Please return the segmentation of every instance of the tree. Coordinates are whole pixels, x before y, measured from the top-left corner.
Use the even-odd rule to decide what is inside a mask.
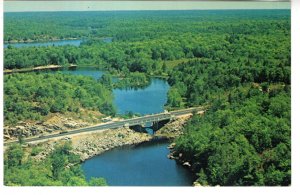
[[[92,177],[89,182],[89,186],[107,186],[106,180],[103,178],[96,178]]]
[[[181,107],[183,104],[182,98],[181,98],[180,94],[176,88],[171,88],[168,93],[168,99],[167,104],[171,106],[172,107]]]
[[[18,166],[22,165],[22,160],[24,156],[24,152],[21,145],[19,144],[15,144],[11,145],[8,149],[7,154],[8,152],[7,160],[7,164],[9,168],[12,167]]]
[[[58,150],[57,150],[53,152],[50,157],[51,165],[52,169],[51,167],[52,175],[53,179],[59,179],[60,174],[64,171],[67,160],[65,156]]]
[[[112,89],[112,82],[113,84],[112,80],[112,76],[109,74],[106,74],[102,75],[102,76],[98,81],[108,88],[108,89]]]

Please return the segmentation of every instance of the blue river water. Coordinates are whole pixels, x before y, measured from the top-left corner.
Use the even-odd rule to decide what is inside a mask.
[[[4,48],[7,48],[9,44],[10,45],[16,48],[26,47],[30,47],[37,46],[35,47],[48,46],[57,46],[70,45],[79,46],[81,44],[82,40],[60,40],[58,41],[41,42],[36,42],[20,43],[16,43],[4,44]]]
[[[145,88],[135,89],[114,89],[113,91],[114,99],[114,103],[117,109],[117,114],[124,114],[130,111],[134,113],[138,113],[142,115],[164,112],[164,105],[167,100],[167,93],[170,87],[166,81],[162,79],[153,78],[150,85]],[[92,77],[97,80],[106,72],[99,70],[93,69],[87,69],[67,70],[60,71],[67,74],[83,75]]]
[[[102,77],[103,74],[105,74],[105,72],[100,70],[98,70],[94,68],[79,68],[81,69],[71,70],[64,70],[58,71],[65,74],[79,75],[88,76],[94,78],[96,80],[97,80]],[[57,73],[55,72],[50,72],[53,73]]]
[[[166,147],[170,144],[165,141],[163,142],[150,142],[135,146],[128,146],[114,149],[89,159],[82,163],[82,167],[85,175],[88,180],[92,177],[101,177],[105,178],[109,186],[191,186],[194,179],[194,175],[191,172],[181,165],[176,164],[176,162],[167,158],[170,150]],[[166,81],[161,79],[152,78],[151,84],[145,88],[137,89],[114,89],[113,92],[115,105],[119,114],[123,114],[129,111],[142,114],[142,115],[156,113],[164,111],[164,105],[167,100],[167,93],[170,87]],[[94,69],[78,69],[76,70],[64,70],[63,73],[69,74],[90,76],[95,79],[99,79],[105,72]],[[152,129],[148,129],[149,133],[151,133]]]
[[[174,161],[167,158],[169,151],[167,147],[169,143],[165,142],[146,143],[136,146],[127,146],[114,149],[92,158],[82,163],[82,167],[84,171],[85,175],[88,180],[92,177],[101,177],[105,178],[109,186],[191,186],[195,178],[191,172]]]
[[[169,89],[169,85],[165,80],[152,78],[150,85],[143,89],[117,89],[113,90],[113,95],[114,93],[115,98],[114,102],[117,108],[119,114],[123,114],[129,111],[143,115],[148,114],[159,113],[164,111],[164,105],[167,100],[167,93]]]
[[[7,48],[9,44],[10,45],[16,48],[29,47],[34,47],[51,46],[62,46],[67,45],[80,46],[80,44],[84,41],[81,39],[77,39],[73,40],[59,40],[55,41],[39,42],[35,42],[11,43],[7,43],[3,45],[5,47],[3,48]],[[102,38],[102,40],[104,43],[108,43],[112,42],[113,37],[104,37],[106,38]]]

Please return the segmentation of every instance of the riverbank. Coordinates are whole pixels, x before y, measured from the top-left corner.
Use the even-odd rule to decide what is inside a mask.
[[[70,141],[72,145],[72,152],[80,157],[81,161],[84,161],[92,157],[114,148],[123,146],[128,145],[133,145],[149,141],[153,138],[150,134],[136,132],[128,128],[121,128],[117,129],[100,130],[96,132],[83,133],[79,135],[73,135],[65,136],[56,140],[46,141],[48,142],[38,143],[39,142],[28,144],[29,147],[37,147],[41,148],[41,152],[34,157],[34,159],[39,161],[45,159],[47,155],[51,153],[54,150],[55,146],[63,143],[67,141]]]
[[[89,126],[98,125],[102,123],[98,123],[104,115],[99,112],[94,111],[85,109],[80,109],[78,113],[74,113],[70,112],[62,114],[58,113],[51,114],[42,121],[20,121],[13,125],[5,125],[3,129],[3,135],[5,141],[12,141],[17,140],[20,135],[24,138],[28,138],[36,136],[40,136],[47,135],[64,131],[72,131],[72,130]],[[115,118],[112,120],[119,120],[119,118]]]
[[[21,73],[37,71],[50,70],[58,70],[64,68],[73,69],[77,67],[77,65],[72,65],[74,64],[67,66],[69,67],[64,67],[60,65],[55,65],[39,66],[31,68],[14,69],[6,69],[4,70],[4,74]]]
[[[45,158],[50,152],[54,150],[55,146],[65,142],[66,141],[71,141],[72,145],[72,152],[80,156],[81,161],[85,160],[117,147],[128,145],[134,145],[153,140],[158,139],[165,139],[172,140],[182,134],[184,125],[190,117],[190,114],[185,116],[177,119],[168,123],[153,135],[147,134],[148,133],[137,132],[126,127],[116,129],[98,130],[100,131],[80,133],[80,134],[68,135],[54,139],[42,142],[37,142],[29,143],[27,147],[37,147],[41,148],[41,152],[34,157],[37,160],[41,160]]]
[[[160,137],[164,137],[168,139],[172,140],[179,136],[183,134],[184,126],[184,125],[187,121],[190,118],[191,114],[188,114],[184,116],[176,119],[164,125],[162,128],[155,132],[155,136]]]
[[[49,39],[41,39],[33,40],[29,39],[25,41],[26,40],[16,40],[4,41],[4,44],[9,44],[24,43],[31,43],[48,42],[52,41],[54,42],[61,41],[76,40],[80,40],[83,38],[66,38],[62,39],[56,38],[53,38]]]
[[[190,113],[185,116],[177,119],[173,121],[168,123],[162,128],[156,132],[156,136],[161,136],[165,137],[170,140],[174,140],[175,139],[184,133],[184,126],[192,116]],[[174,160],[179,164],[185,167],[191,171],[192,173],[196,175],[196,165],[190,162],[183,158],[184,155],[176,150],[175,148],[176,144],[177,143],[173,142],[167,147],[170,151],[170,152],[167,157],[172,160]],[[199,187],[202,185],[197,181],[194,181],[192,186]],[[202,115],[205,113],[203,112],[198,112],[198,114]]]

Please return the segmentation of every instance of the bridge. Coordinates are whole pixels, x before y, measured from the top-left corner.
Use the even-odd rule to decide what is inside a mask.
[[[116,121],[98,125],[94,126],[77,129],[58,133],[59,134],[53,134],[36,137],[32,138],[28,138],[24,139],[24,142],[42,141],[47,139],[63,137],[63,136],[76,134],[101,130],[108,129],[114,129],[122,127],[131,127],[139,125],[142,126],[147,123],[153,123],[154,125],[162,121],[171,120],[184,115],[193,113],[195,112],[204,111],[204,107],[195,107],[193,108],[183,109],[169,112],[165,112],[156,114],[141,116],[143,117],[138,117],[120,121]],[[12,143],[16,143],[19,141],[9,141],[4,143],[4,145],[10,144]]]

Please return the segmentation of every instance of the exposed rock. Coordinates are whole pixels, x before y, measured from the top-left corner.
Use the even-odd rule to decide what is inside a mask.
[[[201,187],[201,184],[199,182],[195,181],[194,183],[193,181],[193,186],[196,187]]]
[[[183,166],[191,167],[191,164],[189,162],[185,162],[184,161]]]
[[[113,130],[108,130],[104,132],[100,132],[74,137],[72,138],[73,152],[79,155],[82,161],[104,152],[113,148],[128,145],[136,144],[151,140],[153,137],[145,133],[136,132],[127,128],[121,128]]]
[[[65,123],[64,126],[66,126],[68,128],[76,128],[81,126],[77,123],[73,121],[69,121]]]
[[[18,125],[26,125],[28,123],[21,121],[17,122]]]
[[[21,121],[17,123],[17,126],[5,126],[4,129],[4,139],[6,140],[13,139],[17,139],[18,135],[22,135],[26,137],[37,136],[43,134],[51,133],[56,131],[67,130],[83,127],[87,126],[90,124],[85,122],[80,121],[76,121],[70,118],[64,118],[63,116],[57,115],[59,116],[54,116],[48,120],[44,122],[38,121],[35,123],[28,123]]]
[[[187,121],[190,118],[188,117],[183,117],[185,118],[181,118],[175,119],[175,120],[168,123],[163,127],[156,132],[155,135],[157,136],[161,136],[169,138],[175,138],[183,134],[183,129],[184,125]]]
[[[168,149],[174,149],[174,148],[176,144],[177,143],[172,142],[174,143],[171,143],[168,147]]]
[[[25,126],[16,126],[16,129],[19,130],[24,130],[25,128]]]
[[[170,159],[175,159],[175,156],[174,158],[173,153],[171,153],[166,156]]]

